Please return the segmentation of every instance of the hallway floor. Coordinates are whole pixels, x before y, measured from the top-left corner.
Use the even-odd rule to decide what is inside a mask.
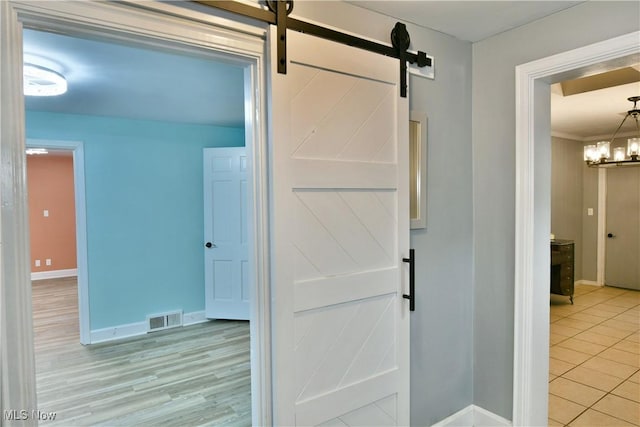
[[[551,294],[550,323],[549,404],[549,426],[640,426],[640,292],[610,287],[600,287],[585,285],[576,285],[573,306],[566,297]]]

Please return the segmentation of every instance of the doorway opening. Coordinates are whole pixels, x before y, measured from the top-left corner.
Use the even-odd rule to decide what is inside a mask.
[[[75,202],[73,152],[64,150],[50,150],[27,147],[27,171],[29,187],[29,205],[30,215],[32,280],[45,280],[50,278],[75,277],[77,267],[76,250]],[[52,254],[56,254],[56,259],[52,259]]]
[[[627,246],[624,255],[635,258],[636,262],[615,264],[619,257],[606,256],[606,269],[602,271],[604,251],[598,251],[600,245],[612,243],[605,230],[620,230],[621,242],[636,230],[640,221],[640,212],[637,207],[638,179],[619,182],[617,187],[601,179],[601,175],[634,174],[638,168],[619,167],[613,168],[588,167],[584,160],[585,148],[603,140],[611,141],[611,148],[627,145],[627,138],[637,135],[634,124],[620,128],[617,139],[611,139],[611,133],[620,123],[620,113],[628,109],[627,96],[640,90],[640,73],[633,67],[625,67],[551,85],[551,254],[549,360],[549,422],[559,424],[592,424],[596,418],[599,424],[623,423],[626,413],[611,410],[611,405],[628,405],[634,398],[627,392],[638,387],[628,376],[637,368],[626,364],[640,357],[634,341],[640,293],[612,287],[619,284],[611,278],[632,274],[637,268],[638,252],[632,245]],[[631,229],[626,234],[610,205],[619,189],[628,194],[618,212],[631,222]],[[637,233],[632,241],[640,241]],[[610,225],[606,229],[601,226],[606,222]],[[597,278],[604,275],[604,283]]]
[[[168,129],[172,127],[159,119],[114,117],[105,113],[89,114],[85,111],[74,112],[31,110],[27,112],[27,137],[43,138],[44,136],[34,129],[48,121],[51,126],[39,127],[52,138],[52,129],[61,133],[55,139],[68,139],[73,129],[73,124],[81,120],[88,120],[89,135],[104,137],[111,144],[117,146],[118,154],[109,155],[99,149],[87,138],[82,138],[87,148],[83,157],[88,163],[97,159],[102,161],[101,167],[112,174],[107,177],[109,181],[103,191],[93,192],[91,185],[96,183],[94,168],[88,168],[89,174],[86,178],[89,215],[87,225],[89,252],[90,256],[96,253],[103,258],[108,255],[106,251],[101,251],[101,247],[91,247],[92,241],[96,240],[104,245],[109,236],[121,237],[130,234],[121,229],[111,229],[111,233],[96,233],[91,226],[104,217],[123,217],[117,210],[127,211],[130,215],[134,207],[146,209],[145,213],[150,222],[163,213],[171,210],[176,211],[182,206],[188,206],[188,204],[168,200],[177,193],[188,193],[195,190],[176,184],[181,175],[199,176],[199,193],[197,198],[202,206],[202,176],[195,171],[202,169],[202,146],[189,144],[189,138],[201,141],[204,146],[207,140],[215,146],[222,140],[227,142],[235,137],[236,145],[246,145],[248,153],[248,186],[250,196],[247,201],[246,205],[250,226],[247,234],[250,250],[248,274],[250,278],[251,306],[251,326],[245,325],[241,334],[237,331],[212,333],[203,333],[202,340],[208,345],[215,339],[221,338],[233,341],[243,341],[245,358],[241,362],[242,366],[234,370],[228,354],[221,350],[217,352],[218,358],[226,365],[222,368],[227,374],[226,380],[235,381],[233,386],[244,389],[247,398],[242,402],[223,401],[222,395],[229,395],[229,389],[219,381],[224,375],[212,376],[211,372],[216,367],[202,360],[194,367],[184,352],[189,353],[188,349],[173,349],[177,358],[173,368],[175,373],[179,371],[186,373],[185,381],[191,390],[191,397],[200,402],[196,406],[205,409],[218,408],[229,416],[230,409],[243,417],[243,424],[250,424],[252,417],[264,421],[266,404],[264,383],[266,375],[262,375],[266,350],[268,351],[268,342],[264,340],[264,331],[270,326],[264,323],[264,319],[268,317],[268,309],[263,306],[263,286],[269,276],[257,271],[259,267],[266,269],[264,265],[256,266],[256,259],[267,254],[257,248],[262,244],[262,231],[263,221],[261,215],[265,212],[262,200],[263,194],[262,173],[265,162],[260,158],[254,159],[253,155],[254,151],[262,152],[264,125],[261,106],[257,101],[261,91],[258,75],[259,66],[262,60],[263,42],[256,40],[254,47],[245,35],[244,44],[238,43],[222,51],[213,47],[214,43],[205,41],[210,37],[211,27],[204,25],[193,24],[202,34],[193,29],[188,42],[177,35],[182,28],[172,28],[176,35],[164,33],[155,39],[123,34],[114,34],[112,30],[93,31],[67,24],[61,32],[61,27],[49,21],[38,26],[38,30],[55,29],[57,33],[93,41],[100,41],[108,39],[115,44],[127,40],[126,45],[144,46],[147,50],[177,56],[181,55],[190,59],[212,62],[221,62],[236,69],[239,75],[241,92],[236,94],[242,108],[240,129],[234,132],[231,126],[219,125],[220,133],[212,136],[208,131],[208,124],[196,123],[181,123],[175,126],[180,129]],[[113,204],[110,207],[108,202],[123,194],[115,183],[119,181],[125,181],[131,185],[135,185],[136,181],[123,179],[123,175],[127,175],[123,169],[121,160],[131,159],[133,149],[131,144],[121,141],[123,135],[137,134],[139,140],[145,147],[146,158],[138,157],[137,168],[133,167],[128,170],[129,178],[133,175],[142,183],[156,185],[165,197],[165,203],[143,203],[150,201],[146,194],[137,197],[129,197],[127,203]],[[86,302],[91,311],[89,323],[89,342],[100,341],[104,328],[99,327],[104,320],[95,309],[101,298],[105,297],[106,293],[94,293],[93,285],[96,272],[100,273],[100,267],[95,268],[96,262],[90,262],[87,275],[91,277],[90,295]],[[181,144],[175,151],[175,156],[166,160],[161,170],[172,179],[170,183],[164,185],[149,178],[149,174],[142,173],[146,163],[162,160],[159,152],[167,147],[162,137],[179,139]],[[119,299],[108,306],[114,311],[126,312],[128,300],[136,300],[133,306],[145,308],[151,294],[161,292],[163,288],[157,279],[154,284],[158,286],[148,292]],[[113,16],[99,14],[104,7],[113,11],[113,6],[96,5],[88,7],[96,9],[77,17],[78,20],[95,18],[99,15],[99,20],[115,19]],[[148,335],[162,345],[162,350],[171,353],[167,346],[171,343],[169,337],[173,331],[163,331]],[[175,255],[175,248],[163,246],[146,241],[147,247],[155,250],[154,259],[160,259],[168,253]],[[183,312],[191,313],[191,316],[184,316],[183,319],[192,323],[207,322],[203,312],[201,316],[193,307],[186,307],[187,303],[183,303],[185,307],[181,307]],[[208,385],[217,389],[207,394],[196,391],[193,377],[211,379]],[[190,236],[197,247],[197,261],[202,265],[203,236],[201,232]],[[114,8],[124,15],[115,20],[121,23],[136,13],[125,7],[118,6]],[[181,289],[176,293],[180,296],[186,293],[184,288],[193,283],[180,275],[174,283],[183,285]],[[139,420],[148,420],[150,414],[149,407],[156,407],[160,402],[156,395],[149,404],[146,414],[139,414]],[[196,169],[184,164],[185,158],[195,153],[200,167]],[[176,72],[174,84],[184,91],[184,83],[178,78],[186,76],[183,72]],[[251,364],[257,366],[256,376],[236,375],[241,369],[249,373]],[[179,343],[197,344],[200,338],[193,336],[183,339],[175,339]],[[164,90],[150,93],[156,104],[161,103]],[[202,227],[202,207],[199,212],[199,221],[192,217],[184,218],[184,222],[197,223]],[[185,420],[173,407],[166,412],[163,419],[173,416]],[[122,406],[131,406],[137,399],[122,395]],[[151,129],[146,134],[140,131],[139,121],[146,121]],[[91,403],[86,399],[83,404],[81,400],[75,409],[84,412]],[[105,348],[111,344],[99,344],[88,347],[78,347],[86,353],[89,347],[96,349]],[[200,288],[202,295],[197,298],[204,304],[204,283],[201,281],[194,286]],[[29,390],[29,381],[22,382],[21,394],[26,394]],[[110,328],[115,338],[122,329],[121,324]],[[145,275],[150,275],[149,268],[135,278],[140,281],[146,279]],[[144,389],[144,377],[141,382],[133,386],[134,390]],[[121,244],[121,252],[131,253],[131,247]],[[180,403],[185,404],[186,396],[172,396]],[[118,269],[118,263],[111,263],[109,266],[111,273]],[[91,208],[97,203],[99,207],[97,214],[91,214]],[[85,69],[84,78],[98,72]],[[137,14],[146,16],[148,26],[153,17],[143,13]],[[156,269],[161,270],[166,266],[156,262]],[[75,102],[76,106],[87,107],[86,104]],[[248,46],[252,46],[255,54],[249,52]],[[136,340],[136,337],[125,340],[129,343]],[[258,393],[250,393],[250,388],[255,388]],[[209,399],[210,405],[203,404],[203,400]],[[128,98],[124,103],[130,103],[134,98]],[[188,404],[181,409],[189,411]],[[183,23],[183,27],[188,27],[191,23]],[[201,96],[206,97],[201,86]],[[112,284],[119,282],[112,277]],[[130,329],[125,335],[133,335]],[[193,40],[204,39],[196,44]],[[126,123],[113,124],[118,120]],[[149,108],[150,111],[154,106],[152,101]],[[203,329],[198,324],[194,329]],[[185,113],[184,109],[178,109],[180,113]],[[123,74],[114,77],[122,79]],[[102,106],[114,100],[107,100]],[[31,15],[31,25],[35,21]],[[158,64],[150,64],[151,69]],[[226,102],[224,109],[231,103]],[[180,303],[174,298],[175,305]],[[249,358],[250,353],[257,355]],[[226,34],[227,38],[231,38],[231,34]],[[188,138],[179,138],[186,134]],[[195,201],[197,197],[192,197],[191,201]],[[114,405],[111,400],[108,407]],[[186,75],[187,80],[193,75]],[[218,341],[217,346],[224,345]],[[86,379],[87,384],[93,380]],[[39,398],[41,404],[45,399]],[[124,324],[126,328],[132,324]],[[225,421],[222,417],[217,421]],[[170,60],[169,65],[175,65]],[[149,72],[144,77],[149,78]],[[216,352],[209,350],[212,355]],[[58,419],[62,418],[59,412]],[[207,416],[216,416],[211,413]],[[138,26],[143,25],[137,21]],[[129,62],[133,62],[130,56]],[[208,78],[214,77],[208,74]],[[99,401],[96,406],[100,407]],[[201,368],[200,372],[195,370]],[[98,412],[98,408],[93,408]]]
[[[551,234],[557,239],[571,240],[575,243],[574,280],[580,284],[638,287],[640,283],[638,267],[640,252],[638,245],[640,228],[638,201],[638,178],[635,167],[588,167],[583,160],[585,150],[601,141],[610,141],[610,154],[621,149],[626,152],[628,138],[638,137],[638,131],[633,120],[625,120],[621,125],[619,117],[632,106],[626,98],[640,90],[640,64],[633,64],[625,67],[616,66],[611,70],[551,85],[552,172],[551,177]],[[619,126],[615,139],[611,139],[613,131]]]
[[[548,390],[549,332],[549,291],[550,253],[549,249],[550,223],[550,146],[549,100],[550,84],[603,70],[635,63],[640,52],[637,42],[638,32],[623,36],[525,64],[516,67],[516,190],[515,299],[513,424],[518,425],[542,424],[548,421],[544,415],[548,413]]]
[[[88,307],[86,210],[85,191],[84,144],[80,141],[61,141],[29,138],[26,142],[27,150],[28,177],[30,186],[29,201],[31,237],[32,273],[32,280],[43,279],[54,279],[53,283],[47,284],[55,295],[56,287],[56,280],[61,280],[60,285],[72,300],[66,298],[62,301],[66,318],[73,311],[74,319],[68,317],[62,330],[73,335],[72,339],[75,343],[90,344],[90,331]],[[41,273],[37,272],[38,251],[50,254],[48,271]],[[44,167],[37,176],[33,176],[29,167],[39,162]],[[52,212],[43,204],[52,203],[56,206]],[[36,244],[44,246],[40,249],[32,247],[37,239]],[[58,333],[49,327],[54,336]],[[59,261],[63,264],[61,268],[57,266]],[[49,311],[55,315],[56,309]],[[62,260],[55,261],[61,255]],[[46,298],[46,293],[41,296]]]
[[[77,198],[76,183],[82,180],[77,178],[73,149],[61,149],[45,143],[39,147],[35,141],[28,141],[27,146],[27,179],[29,187],[29,210],[31,261],[31,274],[36,352],[54,341],[77,344],[79,335],[78,288],[78,274],[77,239],[76,212]]]

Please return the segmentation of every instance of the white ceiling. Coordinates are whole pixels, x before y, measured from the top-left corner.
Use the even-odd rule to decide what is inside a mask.
[[[349,3],[421,26],[439,31],[465,41],[477,42],[491,36],[528,23],[583,2],[581,1],[430,1],[424,0],[414,1],[345,0]]]
[[[604,139],[609,140],[613,133],[620,124],[627,111],[633,108],[633,104],[627,98],[640,95],[640,81],[607,88],[563,97],[559,84],[552,85],[551,96],[551,128],[557,134],[563,134],[567,137],[578,140],[589,140]],[[620,131],[620,135],[627,135],[637,130],[635,123],[630,117],[625,122]]]
[[[203,57],[180,55],[166,51],[71,37],[63,35],[29,30],[24,30],[24,54],[25,62],[47,67],[65,76],[68,83],[68,92],[61,96],[49,97],[26,97],[26,107],[30,110],[96,115],[226,126],[242,126],[244,122],[243,71],[240,67],[211,60]]]

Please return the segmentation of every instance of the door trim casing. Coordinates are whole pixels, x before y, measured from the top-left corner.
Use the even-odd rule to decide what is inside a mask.
[[[35,375],[31,302],[29,282],[30,270],[25,170],[24,103],[22,92],[22,27],[59,31],[72,35],[88,35],[124,40],[134,39],[144,44],[205,55],[230,61],[244,67],[245,81],[245,143],[250,161],[249,196],[249,228],[252,289],[251,310],[251,370],[252,420],[254,425],[270,425],[272,420],[271,399],[271,361],[268,218],[266,126],[266,89],[264,85],[265,29],[247,24],[238,24],[213,12],[205,13],[173,5],[102,2],[34,2],[27,0],[11,0],[0,3],[0,139],[0,165],[1,187],[0,233],[2,268],[0,272],[0,331],[2,358],[0,377],[1,409],[36,410]],[[35,425],[37,420],[27,420],[26,425]]]
[[[548,135],[540,135],[535,122],[543,123],[545,119],[542,115],[547,110],[538,108],[541,102],[549,102],[548,87],[551,83],[578,77],[578,72],[593,71],[593,67],[624,66],[625,58],[640,54],[640,32],[633,32],[628,34],[520,65],[515,68],[516,82],[516,151],[515,262],[513,407],[512,425],[538,425],[547,423],[549,330],[548,325],[548,306],[549,261],[550,206],[548,200],[546,207],[540,204],[550,185],[550,170],[542,165],[546,148],[550,149],[549,129],[543,129]],[[547,96],[538,96],[545,91],[546,86]]]
[[[598,191],[597,204],[598,208],[597,229],[597,236],[596,243],[597,247],[596,264],[596,281],[598,285],[603,286],[605,285],[606,251],[606,241],[605,237],[606,231],[606,221],[607,215],[606,211],[607,189],[607,170],[604,168],[598,168]]]
[[[72,150],[73,158],[74,191],[76,232],[76,253],[77,275],[78,309],[80,344],[91,344],[90,315],[88,273],[87,248],[85,175],[84,162],[84,143],[80,141],[48,140],[41,139],[26,139],[26,147],[39,147],[52,149]]]

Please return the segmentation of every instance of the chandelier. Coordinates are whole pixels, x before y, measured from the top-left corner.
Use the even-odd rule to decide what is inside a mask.
[[[584,147],[584,160],[589,167],[633,166],[631,165],[640,166],[640,123],[639,125],[640,111],[636,105],[640,100],[640,96],[634,96],[627,99],[634,104],[632,109],[628,111],[620,124],[609,141],[600,141],[593,145],[588,145]],[[611,158],[611,144],[624,123],[631,116],[635,121],[638,136],[627,140],[627,147],[617,147],[613,149],[613,158]]]

